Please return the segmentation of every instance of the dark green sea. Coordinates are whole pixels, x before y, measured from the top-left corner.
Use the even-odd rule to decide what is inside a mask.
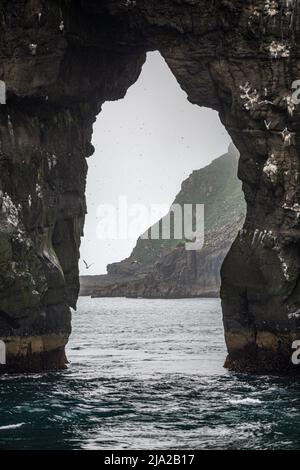
[[[259,377],[231,373],[222,368],[226,353],[223,336],[220,301],[213,299],[177,300],[154,300],[98,299],[80,298],[78,311],[73,313],[73,333],[68,347],[69,369],[63,372],[20,376],[1,376],[0,381],[0,449],[216,449],[300,449],[300,380],[291,378]]]

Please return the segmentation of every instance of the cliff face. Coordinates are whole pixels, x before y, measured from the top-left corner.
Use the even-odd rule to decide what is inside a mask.
[[[147,50],[159,50],[192,103],[216,109],[241,154],[239,170],[247,203],[247,214],[243,232],[237,238],[222,268],[222,294],[226,340],[229,353],[228,366],[240,370],[285,370],[290,367],[291,345],[299,336],[300,284],[299,223],[299,113],[291,98],[291,83],[300,78],[299,54],[300,14],[298,2],[291,0],[217,0],[134,0],[73,1],[45,0],[1,0],[0,77],[7,86],[7,106],[0,106],[0,188],[1,194],[0,251],[0,337],[7,345],[7,371],[61,367],[65,363],[64,346],[70,332],[69,305],[75,305],[78,291],[78,252],[85,210],[84,192],[86,171],[85,158],[93,152],[90,143],[93,122],[104,101],[120,98],[138,77]]]
[[[203,204],[205,207],[205,228],[206,237],[208,240],[210,232],[221,232],[224,226],[233,223],[244,215],[246,210],[241,184],[237,177],[239,153],[231,143],[226,154],[216,159],[209,165],[199,170],[195,170],[181,185],[181,189],[174,201],[172,207],[177,205],[181,206],[184,214],[184,205],[189,204]],[[119,263],[110,264],[107,268],[108,274],[117,275],[126,274],[126,269],[131,274],[137,272],[144,272],[149,266],[151,267],[163,257],[171,252],[177,245],[186,241],[184,237],[180,240],[174,238],[174,225],[171,229],[171,240],[165,240],[160,237],[160,240],[155,240],[149,236],[147,240],[140,236],[130,257],[126,260]],[[170,213],[166,215],[166,220],[170,220]],[[159,222],[163,223],[163,219]]]
[[[79,250],[86,210],[85,193],[87,165],[85,159],[93,153],[91,141],[93,123],[104,100],[122,97],[128,88],[137,78],[145,58],[142,53],[119,54],[115,45],[112,50],[95,49],[93,42],[95,34],[88,28],[103,29],[87,20],[77,2],[0,1],[2,27],[0,35],[0,78],[6,83],[8,104],[0,106],[0,339],[5,342],[7,350],[7,364],[2,371],[35,370],[64,367],[66,363],[64,349],[71,331],[71,307],[75,308],[79,290]],[[102,45],[101,32],[96,42]]]
[[[220,270],[225,257],[243,223],[246,209],[240,181],[237,178],[237,171],[239,155],[237,149],[231,144],[228,149],[228,153],[220,157],[204,168],[193,172],[182,184],[181,190],[175,199],[172,207],[181,206],[183,210],[186,204],[203,204],[205,208],[205,248],[200,252],[188,252],[185,248],[185,239],[174,239],[174,228],[171,223],[171,239],[167,240],[163,239],[156,240],[152,238],[145,239],[140,237],[130,257],[123,261],[109,265],[107,276],[89,276],[81,278],[81,295],[89,295],[103,297],[117,296],[157,298],[165,298],[200,297],[211,296],[218,297],[220,293]],[[170,212],[165,219],[170,220]]]

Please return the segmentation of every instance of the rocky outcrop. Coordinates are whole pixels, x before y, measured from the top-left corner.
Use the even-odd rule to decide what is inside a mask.
[[[291,0],[164,0],[157,2],[150,0],[69,0],[1,0],[0,77],[7,87],[7,104],[0,107],[0,166],[1,215],[0,228],[0,337],[8,346],[8,371],[60,367],[64,362],[64,345],[70,332],[70,306],[75,306],[78,289],[77,261],[85,209],[84,191],[86,171],[85,158],[93,152],[90,143],[93,122],[104,101],[121,98],[138,76],[148,50],[159,50],[192,103],[216,109],[241,154],[239,169],[247,204],[247,214],[244,228],[235,241],[222,269],[222,298],[226,339],[229,354],[227,365],[237,370],[285,371],[291,368],[292,341],[299,338],[300,283],[299,226],[299,110],[290,97],[292,82],[300,78],[299,55],[300,14],[298,2]]]
[[[186,238],[178,239],[174,237],[174,225],[171,229],[170,239],[152,239],[151,234],[151,228],[147,239],[140,237],[130,257],[121,262],[108,265],[108,276],[87,276],[81,277],[81,295],[89,295],[93,297],[120,297],[173,298],[204,297],[220,297],[220,272],[222,264],[238,232],[242,228],[245,214],[245,204],[240,182],[237,178],[237,171],[239,155],[237,149],[231,144],[228,149],[228,153],[220,157],[204,168],[193,172],[182,184],[181,190],[175,199],[171,209],[180,206],[183,214],[186,205],[204,204],[205,210],[205,245],[201,251],[187,251],[185,246]],[[164,219],[171,220],[171,210]],[[158,224],[163,223],[163,218]]]

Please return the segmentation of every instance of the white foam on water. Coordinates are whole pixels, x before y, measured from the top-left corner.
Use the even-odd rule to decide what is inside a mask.
[[[229,400],[229,403],[233,405],[257,405],[262,403],[262,401],[258,399],[250,398],[246,398],[242,399],[239,399]]]
[[[0,431],[7,430],[9,430],[16,429],[21,427],[26,424],[24,423],[20,423],[11,425],[4,426],[0,426]]]

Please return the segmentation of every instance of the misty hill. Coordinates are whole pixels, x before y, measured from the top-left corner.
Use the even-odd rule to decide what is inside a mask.
[[[205,168],[193,172],[182,184],[181,190],[176,197],[174,203],[182,205],[187,204],[205,204],[205,247],[199,252],[186,252],[184,244],[186,240],[155,240],[139,238],[135,247],[130,257],[121,262],[112,264],[107,267],[108,276],[86,276],[81,279],[81,295],[110,296],[173,297],[211,295],[218,295],[220,283],[220,267],[238,231],[242,226],[246,209],[244,198],[240,182],[237,177],[238,160],[239,156],[237,149],[231,144],[226,154],[218,158]]]

